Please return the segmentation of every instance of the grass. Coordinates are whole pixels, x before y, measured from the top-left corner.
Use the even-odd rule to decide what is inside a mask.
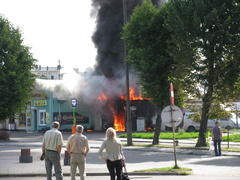
[[[176,139],[196,139],[198,136],[198,132],[194,132],[190,133],[175,133]],[[133,146],[152,147],[173,148],[172,147],[174,146],[171,144],[167,145],[163,145],[161,144],[155,145],[143,143],[133,143]],[[149,133],[145,132],[147,133],[133,133],[132,136],[133,138],[152,139],[154,134],[153,133]],[[208,147],[204,147],[186,146],[180,146],[182,145],[176,147],[179,149],[192,149],[207,150],[210,148]],[[238,134],[233,134],[229,135],[229,141],[234,142],[240,142],[240,133],[236,133]],[[172,133],[167,133],[164,132],[160,133],[160,139],[172,139]],[[231,148],[223,147],[222,148],[223,151],[234,152],[240,152],[240,148],[235,148],[229,147]],[[125,134],[123,134],[118,137],[126,138],[128,136]],[[228,139],[228,137],[227,136],[223,136],[223,141],[227,141]],[[209,135],[210,136],[211,136],[210,132]],[[122,144],[125,145],[127,144]],[[231,144],[230,145],[231,147]]]
[[[163,172],[161,173],[168,172],[176,172],[181,175],[187,175],[191,174],[192,169],[188,168],[176,167],[166,167],[162,168],[156,168],[141,170],[137,170],[133,172],[160,172],[158,173]]]
[[[234,142],[240,142],[240,133],[236,133],[238,134],[233,134],[229,135],[229,141]],[[223,136],[223,141],[228,141],[228,136]]]
[[[190,133],[175,133],[175,139],[186,139],[197,138],[198,136],[198,132],[192,132]],[[154,133],[133,133],[132,136],[132,138],[136,138],[149,139],[153,139]],[[162,132],[161,131],[159,139],[160,138],[161,139],[172,139],[173,137],[173,136],[171,132],[164,133],[166,132]],[[127,137],[127,134],[123,134],[118,137],[125,138]]]
[[[194,139],[198,138],[198,132],[192,132],[190,133],[187,132],[183,133],[175,133],[175,139]],[[149,133],[145,132],[147,133],[134,133],[132,134],[132,138],[150,139],[153,139],[154,133]],[[237,134],[233,134],[229,135],[229,140],[232,142],[240,142],[240,133],[235,133]],[[159,138],[162,139],[171,139],[173,138],[173,134],[170,132],[161,132]],[[118,137],[125,138],[127,137],[127,134],[123,134]],[[227,141],[228,139],[228,137],[227,136],[223,136],[223,141]],[[211,137],[211,133],[208,133],[208,136]]]

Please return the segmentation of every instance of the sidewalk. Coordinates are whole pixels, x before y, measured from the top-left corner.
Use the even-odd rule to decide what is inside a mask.
[[[44,162],[39,160],[41,153],[41,144],[43,133],[10,132],[11,136],[11,142],[4,142],[0,141],[0,157],[1,161],[0,176],[6,175],[21,176],[41,176],[46,174],[45,169]],[[211,156],[209,150],[183,149],[177,149],[177,153],[178,165],[181,167],[185,167],[192,168],[194,174],[202,175],[217,173],[228,175],[232,174],[240,176],[239,168],[240,166],[240,153],[235,153],[223,152],[223,156],[219,157]],[[124,152],[126,159],[127,167],[129,174],[144,174],[142,173],[133,173],[133,171],[138,170],[160,167],[170,167],[174,165],[173,148],[146,147],[124,146]],[[104,162],[98,158],[98,150],[105,135],[105,133],[85,132],[84,133],[89,139],[91,150],[87,158],[86,172],[88,176],[99,175],[108,175],[108,171]],[[71,133],[72,132],[63,132],[64,145],[62,151],[61,157],[62,157],[63,172],[65,176],[70,176],[70,166],[64,164],[64,153],[67,140]],[[21,149],[30,149],[33,157],[33,163],[19,163],[19,158]],[[160,141],[160,143],[171,143],[171,141]],[[212,168],[216,168],[217,165],[217,170],[212,171]],[[179,144],[188,142],[179,141]],[[132,142],[136,142],[134,138]],[[123,143],[126,140],[122,139]]]

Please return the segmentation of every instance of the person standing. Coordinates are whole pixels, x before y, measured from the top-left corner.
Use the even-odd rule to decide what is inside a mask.
[[[63,139],[62,134],[58,129],[60,128],[60,126],[59,122],[55,121],[52,124],[52,129],[45,132],[43,139],[42,146],[42,152],[45,153],[45,166],[47,174],[47,180],[52,180],[52,166],[54,166],[55,174],[57,180],[61,180],[63,179],[61,163],[60,162],[60,156],[63,143]]]
[[[220,123],[219,122],[215,122],[215,125],[212,130],[212,139],[214,143],[214,146],[215,156],[221,156],[221,148],[222,134],[221,127],[219,127]]]
[[[101,145],[100,149],[99,150],[99,158],[104,160],[106,163],[108,170],[110,174],[110,178],[111,180],[115,180],[115,172],[116,170],[117,180],[122,180],[122,167],[125,166],[124,157],[124,156],[121,143],[119,139],[117,139],[116,134],[116,130],[111,127],[106,130],[106,138]],[[103,152],[104,148],[106,151],[106,157],[103,156]]]
[[[81,180],[85,180],[86,174],[85,166],[86,164],[86,157],[90,149],[89,147],[88,138],[84,135],[82,134],[84,130],[84,127],[81,125],[77,125],[76,128],[77,133],[70,136],[68,139],[66,148],[70,155],[71,174],[71,180],[75,180],[76,172],[77,167],[78,167]]]

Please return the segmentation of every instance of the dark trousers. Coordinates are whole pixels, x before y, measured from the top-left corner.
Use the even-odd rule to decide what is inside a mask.
[[[214,146],[215,156],[221,156],[221,140],[214,140]]]
[[[121,173],[122,175],[122,160],[118,160],[114,161],[107,160],[107,167],[110,174],[111,180],[115,180],[115,172],[116,170],[117,180],[122,180]]]

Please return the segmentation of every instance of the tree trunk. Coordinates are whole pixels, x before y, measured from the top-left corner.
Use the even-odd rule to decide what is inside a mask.
[[[212,101],[212,96],[213,92],[212,89],[209,88],[208,92],[207,93],[203,99],[202,115],[201,118],[200,129],[198,139],[198,143],[197,141],[196,147],[206,147],[207,145],[206,139],[207,129],[208,119],[208,115]]]
[[[156,145],[159,144],[159,137],[161,129],[161,125],[162,121],[161,116],[162,109],[159,109],[158,112],[156,122],[156,127],[154,133],[153,142],[152,140],[152,145]]]

